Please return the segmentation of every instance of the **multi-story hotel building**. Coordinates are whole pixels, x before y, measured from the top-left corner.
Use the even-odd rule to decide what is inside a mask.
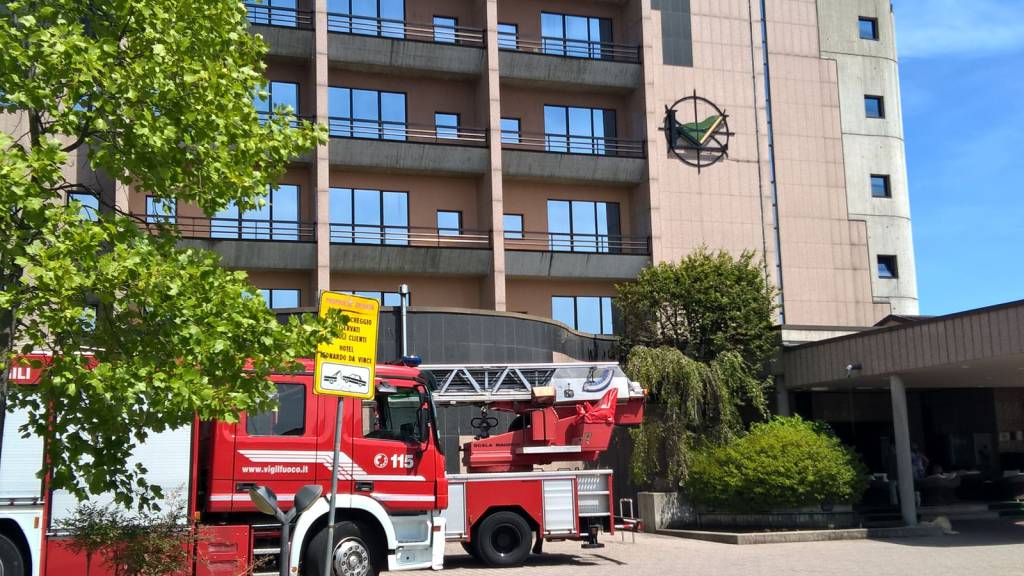
[[[412,305],[509,311],[557,319],[582,332],[613,333],[615,284],[630,280],[648,263],[678,260],[699,246],[763,254],[766,272],[781,291],[780,317],[793,339],[814,338],[802,329],[871,325],[891,313],[918,313],[893,20],[889,0],[268,0],[248,6],[251,29],[269,43],[266,72],[270,97],[256,103],[268,115],[281,104],[330,128],[330,142],[295,160],[262,211],[208,215],[187,204],[170,207],[184,239],[222,253],[225,266],[246,270],[274,308],[311,306],[322,289],[368,292],[396,305],[399,284],[410,285]],[[164,208],[141,194],[120,194],[121,209],[162,219]],[[672,107],[690,142],[670,150],[665,113]]]

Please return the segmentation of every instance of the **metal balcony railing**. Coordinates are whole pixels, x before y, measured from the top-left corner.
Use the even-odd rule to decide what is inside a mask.
[[[259,25],[312,30],[314,26],[313,14],[311,11],[297,10],[292,8],[280,7],[257,3],[246,3],[247,17],[251,24]]]
[[[307,222],[280,220],[265,220],[172,216],[158,215],[154,216],[136,215],[147,229],[154,232],[162,225],[173,227],[182,238],[203,239],[258,240],[267,240],[293,242],[315,242],[315,224]],[[160,220],[153,223],[149,220]]]
[[[502,131],[502,149],[517,149],[557,153],[641,158],[645,157],[645,142],[638,140],[629,140],[617,138],[600,136],[580,136],[560,134],[538,133],[528,133],[512,131]]]
[[[498,32],[498,46],[500,50],[514,51],[564,57],[632,63],[640,63],[640,46],[603,42],[567,39],[554,37],[524,38],[513,34]]]
[[[369,36],[453,45],[480,47],[484,46],[484,33],[483,29],[461,26],[447,26],[390,19],[341,13],[327,13],[328,31],[334,33]]]
[[[650,237],[645,237],[599,234],[593,234],[505,231],[505,250],[539,251],[544,252],[565,252],[632,255],[651,255]]]
[[[368,120],[340,117],[329,117],[329,133],[331,137],[412,142],[445,145],[456,145],[476,147],[487,147],[487,130],[473,128],[424,125],[399,122]]]
[[[491,248],[491,235],[490,231],[420,227],[410,227],[336,223],[331,223],[330,228],[330,240],[332,244],[376,245],[412,247],[421,247],[487,249]]]

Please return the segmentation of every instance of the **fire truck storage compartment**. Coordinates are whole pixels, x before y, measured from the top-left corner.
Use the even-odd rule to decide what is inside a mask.
[[[3,457],[0,463],[0,501],[18,503],[30,503],[39,501],[41,497],[41,482],[36,475],[43,465],[43,442],[41,438],[33,434],[26,438],[22,438],[19,429],[28,422],[28,410],[18,409],[7,412],[3,432]]]
[[[164,497],[156,502],[165,512],[173,501],[181,505],[187,504],[191,468],[190,464],[192,429],[190,424],[175,430],[168,430],[158,433],[150,433],[144,442],[137,446],[128,460],[128,467],[133,469],[138,462],[148,470],[144,476],[148,484],[160,486]],[[77,499],[65,490],[54,490],[51,497],[51,531],[56,527],[55,523],[72,515],[78,504]],[[92,503],[107,504],[113,502],[113,493],[103,493],[93,496],[88,500]]]
[[[472,525],[480,521],[489,509],[513,506],[520,507],[543,527],[543,535],[557,538],[561,536],[575,537],[585,533],[591,524],[599,524],[609,530],[611,525],[611,493],[610,486],[611,470],[585,470],[581,471],[551,471],[496,473],[478,473],[449,475],[449,507],[442,513],[446,520],[446,539],[451,540],[463,540],[470,535]]]

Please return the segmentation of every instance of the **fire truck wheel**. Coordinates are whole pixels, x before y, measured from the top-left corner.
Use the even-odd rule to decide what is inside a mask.
[[[519,514],[509,511],[500,511],[492,514],[486,518],[480,523],[475,541],[477,550],[482,561],[492,567],[518,566],[524,563],[530,553],[532,540],[532,531],[525,519]]]
[[[476,548],[475,541],[473,542],[461,542],[461,546],[463,547],[464,551],[468,553],[472,558],[479,562],[482,562],[480,555]]]
[[[27,573],[25,563],[18,548],[14,542],[4,535],[0,534],[0,576],[23,576]]]
[[[377,576],[379,570],[378,561],[379,555],[370,543],[371,539],[363,535],[367,533],[359,524],[349,521],[341,521],[335,525],[332,567],[332,575],[337,576]],[[328,530],[325,526],[313,539],[307,549],[305,560],[306,574],[319,575],[323,574],[323,565],[325,558],[325,548],[328,536]]]

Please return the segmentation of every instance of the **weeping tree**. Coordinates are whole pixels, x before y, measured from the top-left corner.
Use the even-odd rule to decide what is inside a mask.
[[[766,414],[765,391],[771,382],[765,369],[778,344],[774,323],[774,293],[752,251],[734,257],[726,252],[710,252],[702,247],[678,263],[663,263],[644,269],[633,283],[618,286],[619,296],[617,303],[622,329],[620,345],[624,347],[628,375],[648,389],[650,402],[645,423],[631,432],[635,443],[631,464],[635,482],[648,485],[659,479],[677,487],[688,475],[688,456],[695,445],[726,442],[742,432],[746,419],[759,419]]]

